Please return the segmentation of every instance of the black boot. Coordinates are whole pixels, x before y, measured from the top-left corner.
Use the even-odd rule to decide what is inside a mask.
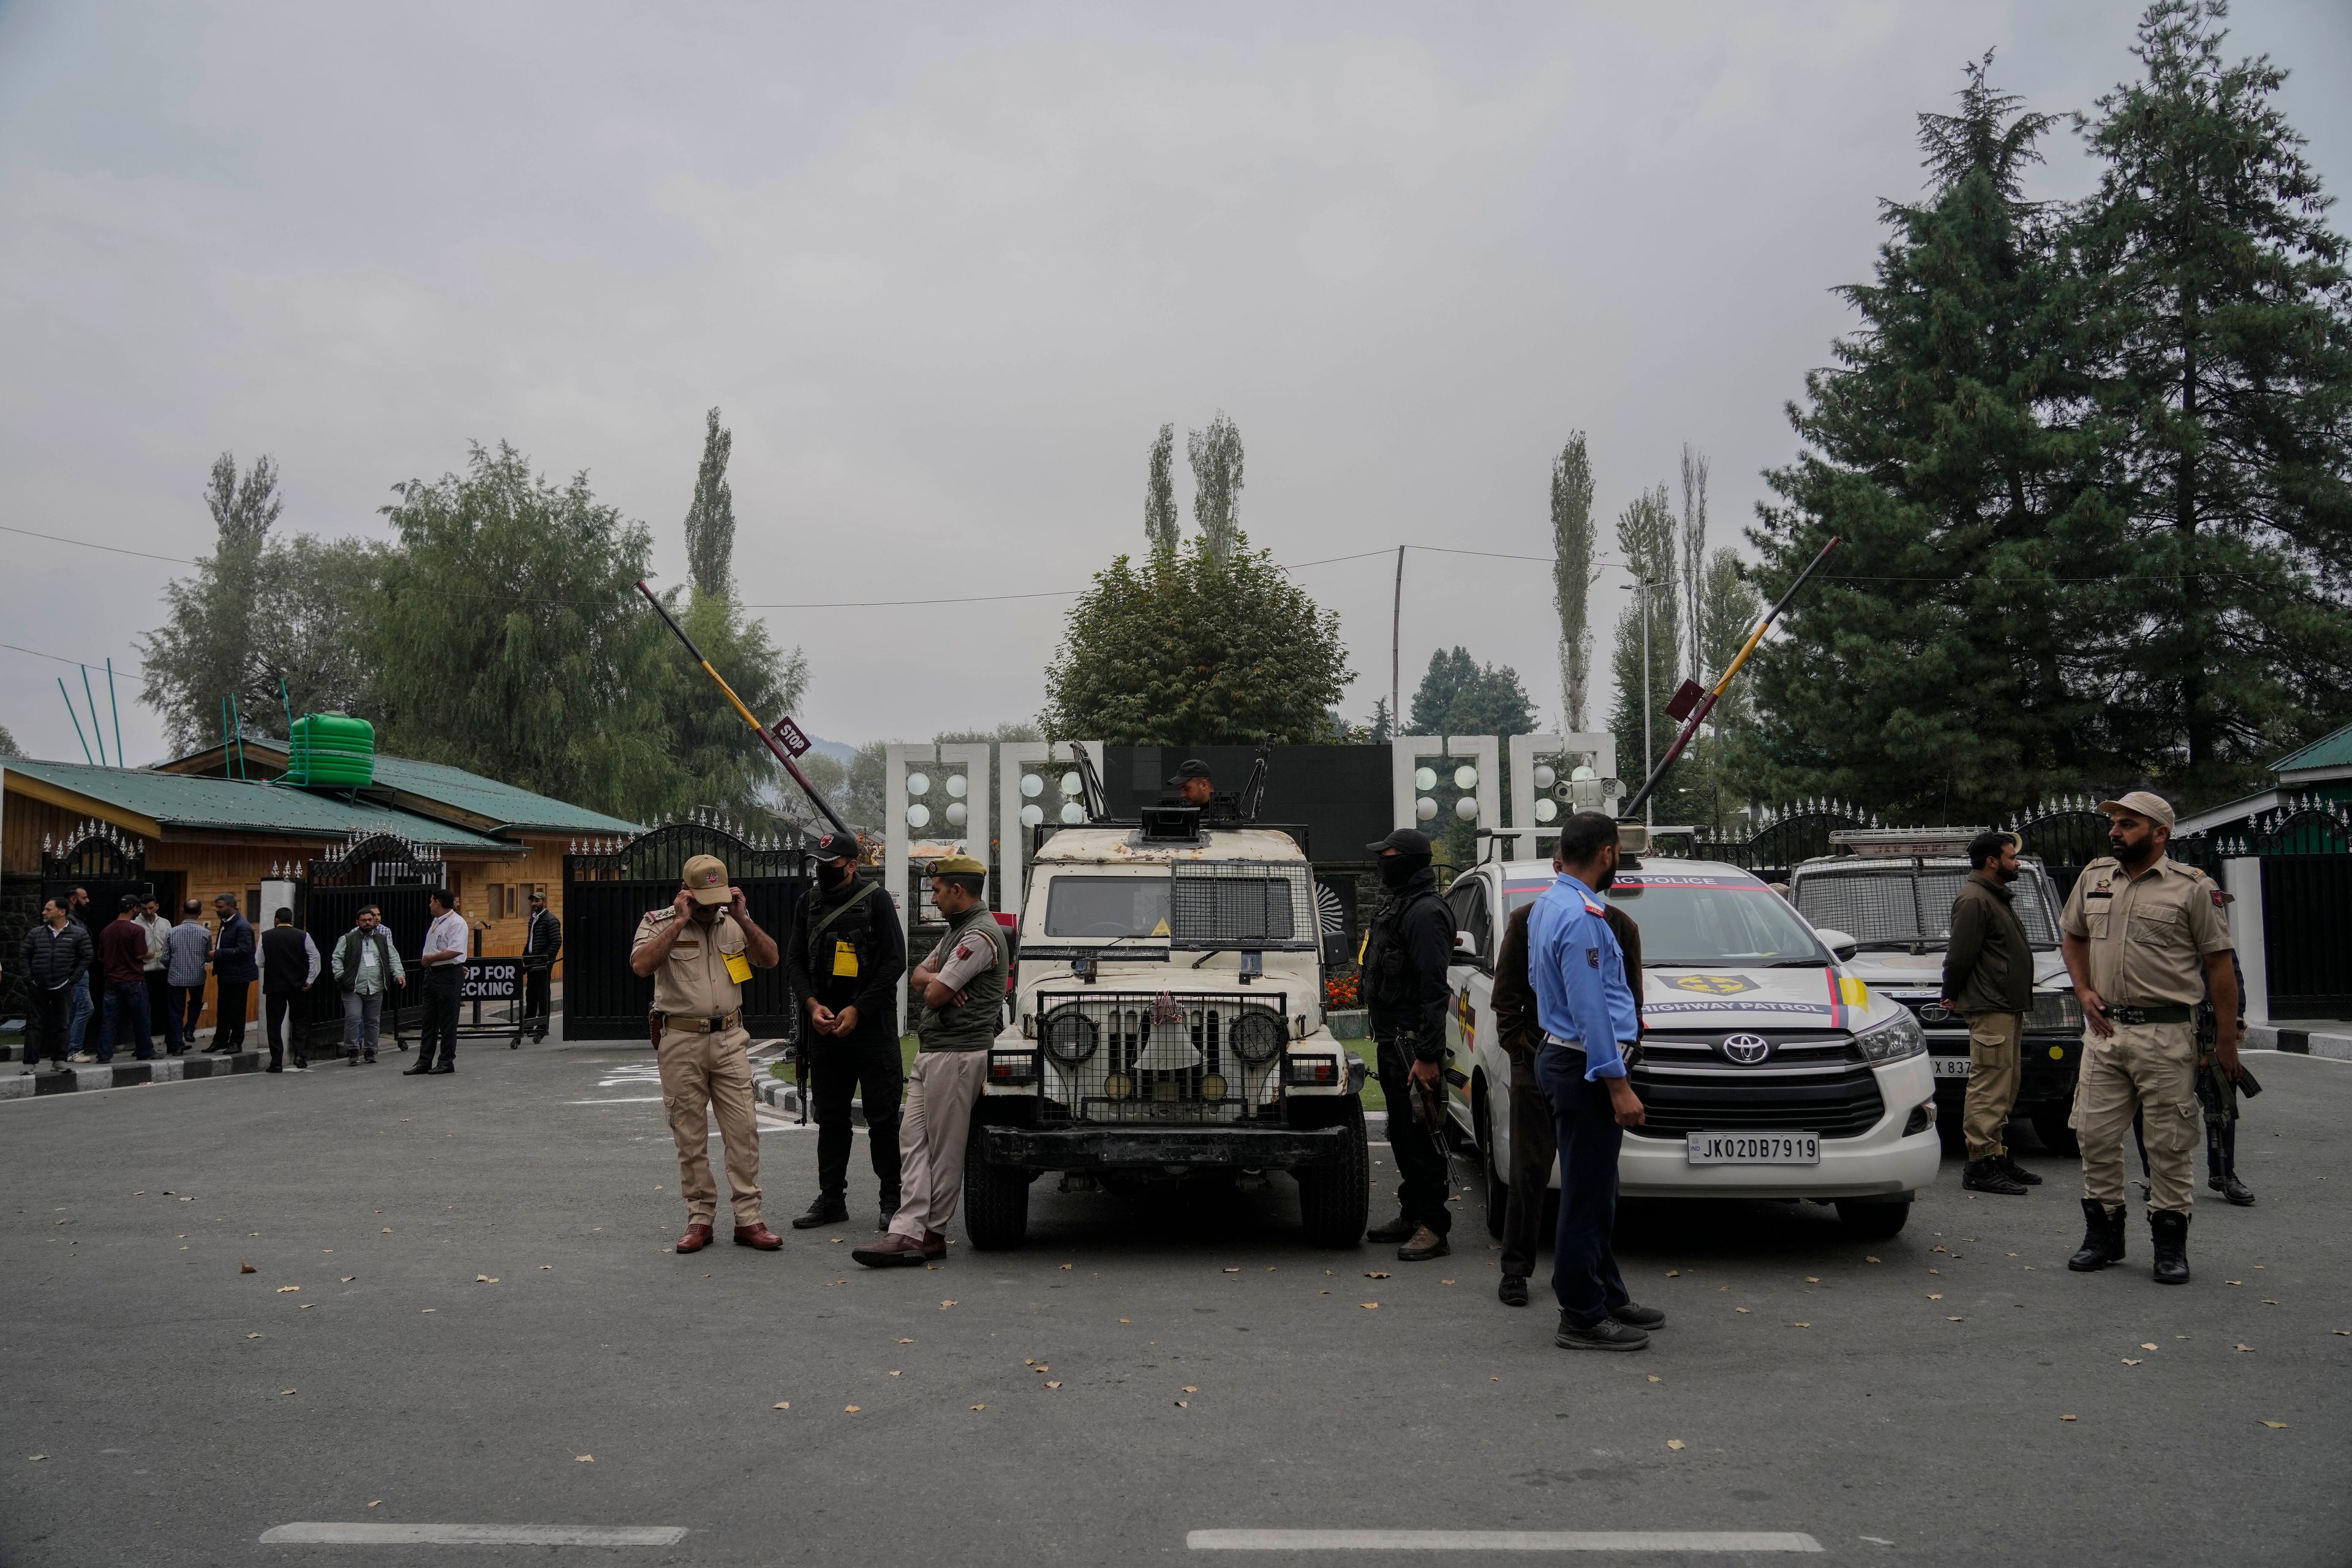
[[[2235,1206],[2251,1206],[2256,1203],[2256,1194],[2232,1172],[2217,1181],[2210,1182],[2209,1185],[2221,1193],[2227,1202]]]
[[[847,1215],[844,1195],[837,1192],[821,1194],[803,1215],[794,1217],[791,1223],[793,1228],[806,1230],[831,1224],[846,1223]]]
[[[1963,1187],[1968,1190],[1985,1192],[2004,1195],[2025,1195],[2027,1188],[2006,1173],[1997,1157],[1986,1157],[1969,1160],[1963,1168]]]
[[[2010,1179],[2029,1188],[2043,1184],[2043,1179],[2018,1163],[2005,1149],[2000,1154],[1995,1157],[1995,1163]]]
[[[1389,1222],[1366,1231],[1366,1240],[1376,1243],[1400,1243],[1408,1240],[1419,1227],[1415,1222],[1401,1215]]]
[[[887,1230],[902,1203],[901,1189],[890,1188],[881,1192],[879,1202],[879,1221],[877,1230]]]
[[[2125,1228],[2126,1210],[2119,1205],[2109,1210],[2097,1200],[2086,1197],[2081,1200],[2086,1222],[2086,1232],[2081,1247],[2068,1260],[2068,1268],[2080,1272],[2096,1271],[2125,1258]]]
[[[2178,1211],[2150,1210],[2147,1215],[2155,1257],[2152,1278],[2158,1283],[2178,1284],[2189,1282],[2190,1271],[2186,1253],[2186,1241],[2189,1215]]]

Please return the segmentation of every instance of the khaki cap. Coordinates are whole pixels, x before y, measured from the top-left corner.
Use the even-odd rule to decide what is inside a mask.
[[[683,868],[682,886],[690,892],[698,902],[706,905],[721,905],[732,901],[727,868],[721,860],[713,856],[702,855],[689,858]]]
[[[2146,791],[2134,791],[2118,799],[2100,802],[2096,809],[2110,816],[2119,811],[2135,815],[2147,819],[2169,829],[2175,825],[2173,807],[2158,795]]]
[[[986,875],[987,869],[985,864],[970,855],[959,852],[940,859],[931,866],[931,875]]]

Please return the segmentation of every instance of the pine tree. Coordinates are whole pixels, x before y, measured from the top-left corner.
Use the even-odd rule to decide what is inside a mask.
[[[2128,763],[2209,800],[2250,786],[2263,758],[2352,717],[2352,615],[2347,615],[2347,575],[2352,564],[2352,320],[2344,238],[2324,223],[2330,202],[2273,99],[2287,74],[2263,57],[2225,64],[2222,0],[2159,0],[2144,14],[2135,50],[2144,74],[2101,99],[2087,140],[2107,166],[2080,225],[2084,258],[2102,277],[2107,374],[2101,394],[2121,426],[2119,495],[2130,516],[2125,562],[2139,592],[2102,669],[2116,696],[2118,737]]]
[[[1386,745],[1394,738],[1394,723],[1385,696],[1375,699],[1375,704],[1367,727],[1369,744]]]
[[[1148,544],[1152,551],[1173,550],[1180,540],[1179,516],[1173,492],[1172,469],[1173,424],[1163,424],[1150,451],[1144,525]]]
[[[1551,467],[1550,510],[1555,552],[1553,573],[1555,607],[1559,621],[1559,654],[1563,710],[1569,732],[1586,731],[1592,640],[1589,618],[1594,543],[1591,508],[1593,483],[1584,432],[1573,431]]]
[[[1533,731],[1537,726],[1533,708],[1515,669],[1509,666],[1480,665],[1463,647],[1433,652],[1428,668],[1412,698],[1410,733],[1431,736],[1493,734],[1503,737]]]
[[[1729,549],[1718,549],[1706,560],[1698,603],[1694,665],[1703,683],[1710,685],[1719,679],[1755,626],[1764,606],[1746,579],[1739,558]],[[1748,707],[1747,689],[1737,679],[1713,710],[1709,723],[1720,731],[1737,728]]]
[[[1956,114],[1918,117],[1930,188],[1923,205],[1889,204],[1874,281],[1842,290],[1862,319],[1858,331],[1834,345],[1835,365],[1807,376],[1807,402],[1790,415],[1804,448],[1792,464],[1766,477],[1780,499],[1748,533],[1763,556],[1759,583],[1774,594],[1834,534],[1846,542],[1783,623],[1787,635],[1757,657],[1756,699],[1773,720],[1755,732],[1772,795],[1842,795],[1943,820],[1989,820],[2053,792],[2114,779],[2095,687],[2085,677],[2084,647],[2100,639],[2110,590],[2088,580],[2112,574],[2118,522],[2100,487],[2106,429],[2084,412],[2085,293],[2064,248],[2061,217],[2021,195],[2021,181],[2053,121],[1989,83],[1990,56],[1968,68]]]
[[[731,451],[731,432],[719,425],[720,410],[715,406],[708,411],[705,444],[690,505],[684,522],[689,580],[698,595],[732,596],[731,559],[736,526],[726,472]]]
[[[1221,562],[1230,558],[1239,531],[1239,497],[1244,486],[1244,447],[1236,425],[1220,409],[1206,430],[1188,432],[1188,458],[1195,479],[1194,515],[1212,557]]]
[[[1612,660],[1615,692],[1611,721],[1617,742],[1621,775],[1640,778],[1664,751],[1678,728],[1666,710],[1681,678],[1680,594],[1675,522],[1665,485],[1639,494],[1619,517],[1617,542],[1634,582],[1633,602],[1619,615]],[[1643,606],[1649,606],[1646,630],[1648,704],[1643,703],[1645,631]]]

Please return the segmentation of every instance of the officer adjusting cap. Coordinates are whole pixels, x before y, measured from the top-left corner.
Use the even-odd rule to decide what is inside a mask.
[[[1366,846],[1376,856],[1392,848],[1402,855],[1427,855],[1433,852],[1432,841],[1427,834],[1412,828],[1398,828],[1391,832],[1385,838]]]
[[[690,892],[698,902],[706,905],[722,905],[731,901],[728,869],[717,857],[703,855],[689,858],[683,868],[682,886]]]
[[[2100,802],[2096,810],[2111,815],[2119,811],[2140,816],[2170,829],[2175,822],[2173,807],[2160,796],[2148,791],[2136,791],[2126,794],[2120,799]]]
[[[814,840],[810,852],[814,858],[829,862],[858,860],[862,854],[862,846],[855,834],[845,834],[837,831],[828,833]]]
[[[987,873],[986,864],[967,854],[959,852],[937,860],[930,868],[932,875],[962,875],[982,876]]]
[[[1192,779],[1213,780],[1212,771],[1205,762],[1196,758],[1183,760],[1173,774],[1167,779],[1166,784],[1172,786]]]

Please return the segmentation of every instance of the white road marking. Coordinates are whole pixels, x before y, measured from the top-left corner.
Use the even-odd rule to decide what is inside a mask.
[[[597,1546],[670,1546],[685,1540],[688,1528],[578,1525],[517,1525],[369,1522],[297,1522],[272,1528],[258,1537],[261,1544],[382,1544]]]
[[[1422,1551],[1762,1552],[1820,1552],[1823,1548],[1809,1533],[1754,1531],[1525,1531],[1462,1530],[1202,1530],[1188,1532],[1185,1544],[1192,1550],[1280,1551],[1348,1550]]]

